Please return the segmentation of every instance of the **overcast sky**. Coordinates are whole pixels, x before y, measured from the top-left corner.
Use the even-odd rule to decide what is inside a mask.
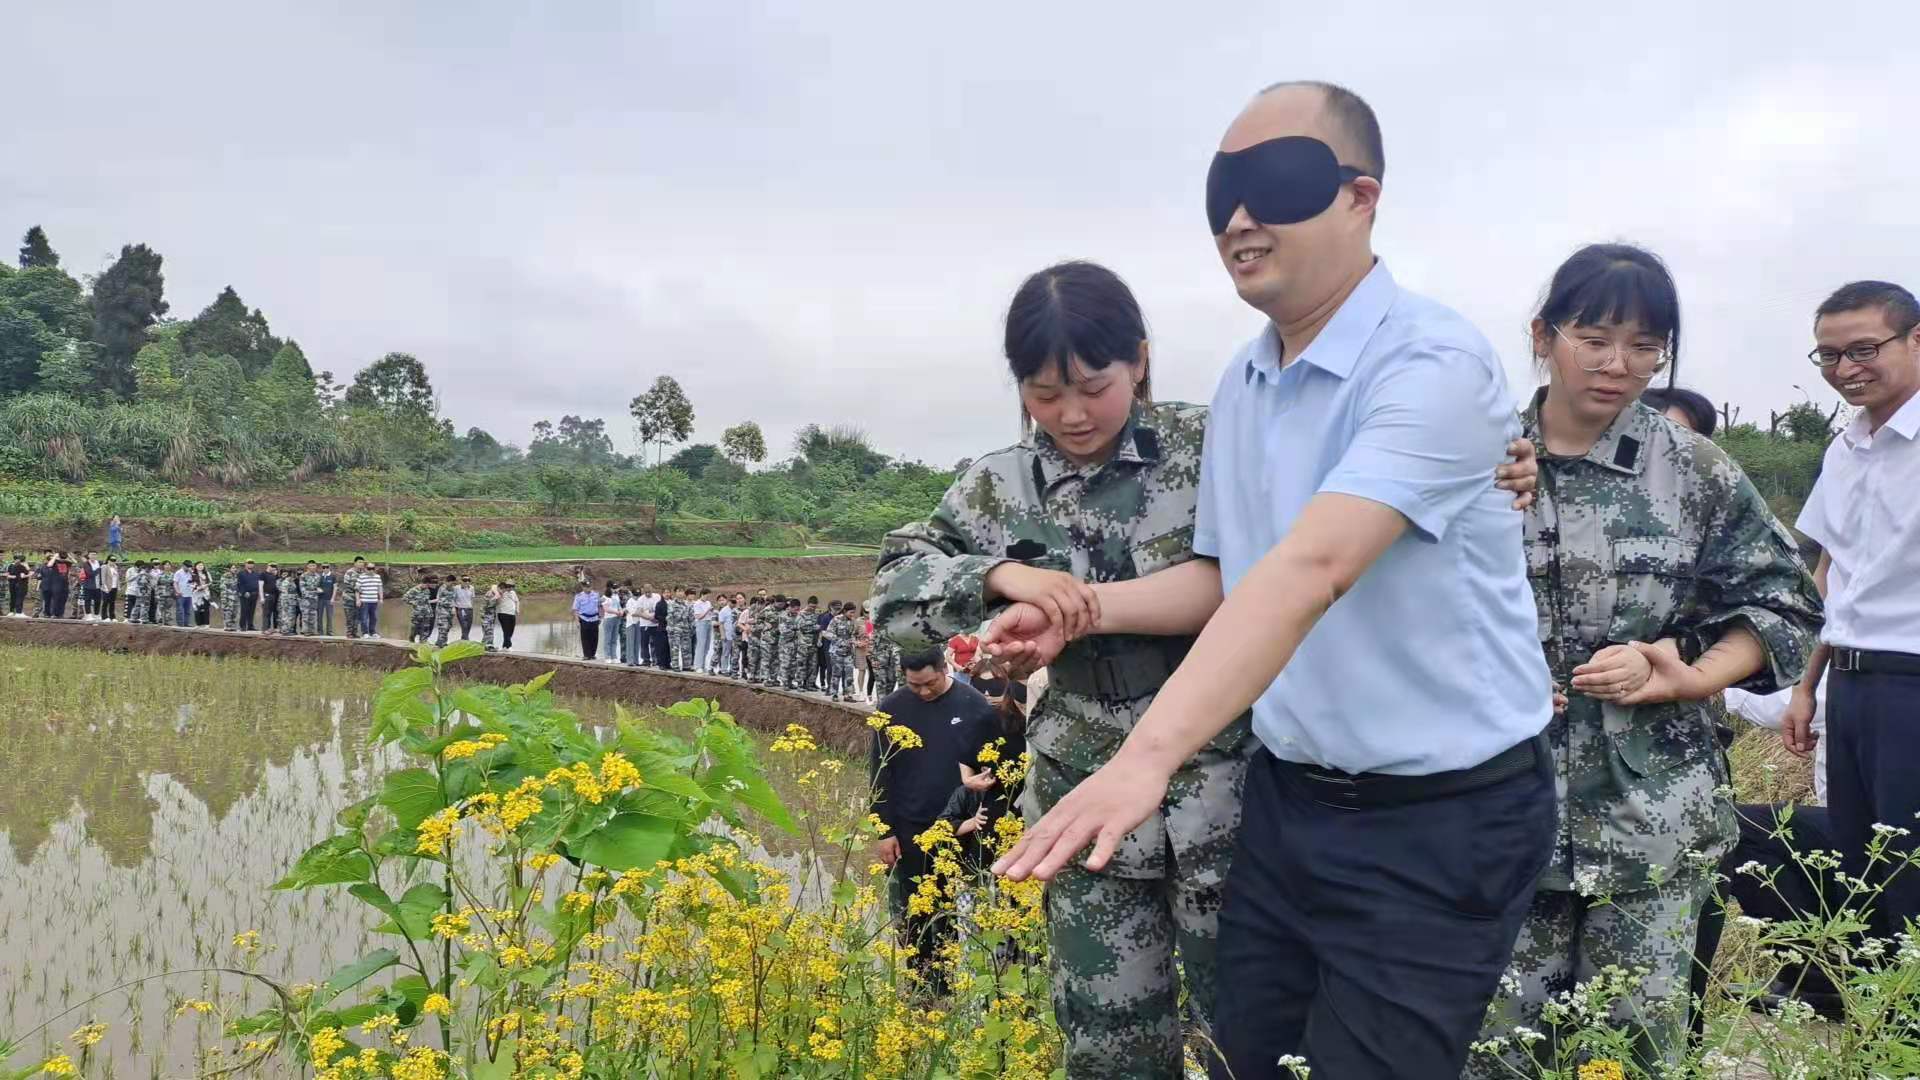
[[[1003,307],[1023,275],[1064,257],[1097,259],[1129,280],[1149,314],[1160,396],[1204,401],[1234,347],[1260,327],[1217,263],[1201,210],[1205,168],[1223,129],[1253,89],[1282,78],[1342,81],[1373,102],[1384,126],[1389,170],[1376,246],[1403,284],[1460,308],[1501,347],[1517,395],[1529,386],[1522,329],[1551,270],[1582,241],[1628,238],[1653,247],[1675,268],[1687,322],[1680,380],[1760,417],[1801,397],[1837,401],[1805,360],[1812,307],[1838,283],[1866,276],[1920,285],[1920,2],[1398,3],[779,3],[183,3],[0,3],[8,116],[0,125],[0,235],[42,223],[73,273],[98,273],[126,241],[161,251],[174,315],[190,318],[228,282],[341,380],[390,349],[420,356],[453,420],[523,446],[536,419],[603,415],[622,450],[632,449],[625,403],[661,373],[679,378],[695,405],[701,441],[742,419],[759,420],[777,457],[806,422],[859,424],[882,450],[943,465],[1013,440],[1017,407],[998,347]]]

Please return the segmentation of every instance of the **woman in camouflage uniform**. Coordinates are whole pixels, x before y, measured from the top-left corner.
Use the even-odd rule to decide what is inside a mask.
[[[1540,491],[1526,519],[1526,550],[1546,658],[1567,701],[1548,728],[1559,781],[1559,837],[1517,945],[1505,992],[1489,1011],[1488,1038],[1507,1034],[1516,1022],[1543,1032],[1542,1006],[1609,965],[1648,973],[1615,1017],[1636,1029],[1638,1063],[1651,1075],[1684,1048],[1690,956],[1702,907],[1712,893],[1714,865],[1736,836],[1731,804],[1719,791],[1729,780],[1707,704],[1730,685],[1762,693],[1793,684],[1803,672],[1821,619],[1819,597],[1793,542],[1737,465],[1712,443],[1637,402],[1649,379],[1673,366],[1681,338],[1677,292],[1663,263],[1649,252],[1627,245],[1593,245],[1579,251],[1558,269],[1532,330],[1534,352],[1549,379],[1523,417],[1541,461]],[[1517,1048],[1506,1064],[1477,1053],[1468,1075],[1508,1076]],[[1552,1033],[1533,1053],[1551,1053]]]

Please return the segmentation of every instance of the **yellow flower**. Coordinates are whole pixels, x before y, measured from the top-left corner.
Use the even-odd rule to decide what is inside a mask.
[[[347,1045],[336,1027],[327,1027],[316,1033],[311,1039],[309,1049],[311,1061],[317,1066],[325,1067],[341,1049]]]
[[[470,932],[472,909],[468,908],[457,914],[439,913],[432,916],[431,927],[434,934],[440,937],[450,939]]]
[[[885,728],[885,736],[895,746],[902,749],[915,749],[924,747],[924,742],[920,736],[910,728],[903,725],[892,725]]]
[[[105,1023],[93,1022],[83,1026],[72,1033],[70,1040],[83,1047],[91,1047],[100,1043],[109,1027]]]
[[[560,860],[560,856],[551,852],[547,852],[533,855],[529,858],[527,864],[530,870],[537,872],[542,872],[556,865]]]
[[[389,1070],[394,1080],[438,1080],[445,1075],[441,1052],[430,1048],[420,1047],[410,1050],[405,1057],[392,1063]]]
[[[176,1015],[183,1015],[189,1012],[204,1014],[212,1013],[214,1007],[211,1002],[197,999],[190,999],[182,1002],[176,1011]]]
[[[609,790],[614,791],[641,785],[642,780],[638,770],[627,758],[620,754],[609,752],[603,757],[600,768],[600,783]]]
[[[991,764],[1000,760],[1001,754],[995,745],[982,746],[977,756],[979,762],[985,764]]]
[[[892,718],[890,714],[880,711],[875,711],[866,718],[866,725],[875,731],[884,729]]]
[[[260,948],[260,936],[258,931],[250,930],[236,934],[232,939],[232,945],[243,952],[251,954]]]
[[[63,1053],[54,1056],[42,1064],[41,1071],[48,1075],[55,1076],[75,1076],[77,1072],[70,1057]]]
[[[1581,1065],[1578,1070],[1578,1080],[1625,1080],[1624,1066],[1618,1061],[1611,1059],[1600,1059]]]
[[[783,753],[795,753],[819,750],[809,729],[797,723],[789,723],[784,734],[775,738],[769,746],[770,752]]]
[[[570,912],[583,912],[592,908],[595,901],[594,894],[578,891],[565,893],[561,902],[563,910]]]
[[[473,739],[457,741],[444,749],[443,758],[448,761],[464,759],[492,749],[506,742],[506,736],[498,733],[484,733]]]
[[[415,850],[417,854],[438,855],[450,844],[460,814],[456,807],[446,807],[423,820],[419,826],[420,839]]]
[[[438,993],[433,993],[426,998],[421,1007],[423,1013],[434,1015],[450,1015],[452,1010],[451,1001],[445,996]]]

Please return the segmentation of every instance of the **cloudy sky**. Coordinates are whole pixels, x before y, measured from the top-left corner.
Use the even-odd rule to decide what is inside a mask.
[[[1681,380],[1756,416],[1799,399],[1836,400],[1805,361],[1811,308],[1837,283],[1868,276],[1920,284],[1920,3],[1738,3],[1431,3],[872,3],[439,3],[123,2],[34,4],[0,0],[9,106],[0,130],[0,235],[42,223],[74,272],[98,272],[126,241],[160,250],[175,315],[191,316],[228,282],[341,380],[389,349],[420,356],[454,421],[524,445],[532,422],[571,413],[606,417],[623,450],[632,447],[625,402],[662,373],[679,378],[695,404],[701,440],[744,418],[760,421],[778,455],[806,422],[859,424],[883,450],[943,465],[1012,440],[1017,406],[997,348],[1004,305],[1024,274],[1068,256],[1103,261],[1130,281],[1148,309],[1161,396],[1204,400],[1235,344],[1259,328],[1216,262],[1202,214],[1203,173],[1221,131],[1254,88],[1285,77],[1345,82],[1374,103],[1385,127],[1389,170],[1376,246],[1404,284],[1455,305],[1502,347],[1518,394],[1527,385],[1522,328],[1551,269],[1581,241],[1627,238],[1652,246],[1675,267],[1688,319]]]

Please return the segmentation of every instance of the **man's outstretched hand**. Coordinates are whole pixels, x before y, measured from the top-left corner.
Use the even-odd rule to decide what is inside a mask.
[[[1084,864],[1092,872],[1104,870],[1120,840],[1146,820],[1162,805],[1170,776],[1136,760],[1123,751],[1091,775],[1048,811],[993,867],[993,872],[1017,881],[1032,877],[1049,881],[1089,844],[1094,848]]]
[[[979,637],[980,647],[1000,665],[1004,665],[1013,678],[1023,678],[1056,659],[1069,641],[1064,629],[1035,604],[1015,603],[1008,606]]]

